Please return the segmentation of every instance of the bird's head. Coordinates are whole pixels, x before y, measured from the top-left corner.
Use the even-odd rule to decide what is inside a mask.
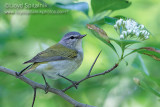
[[[87,35],[81,35],[80,33],[76,32],[68,32],[70,33],[66,33],[62,39],[61,39],[59,43],[60,43],[65,46],[69,48],[75,49],[78,50],[83,46],[81,46],[82,38],[86,36]]]

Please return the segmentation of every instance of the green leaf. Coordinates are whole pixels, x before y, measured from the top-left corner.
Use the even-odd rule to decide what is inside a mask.
[[[134,43],[139,43],[141,41],[131,40],[121,40],[110,38],[110,40],[112,40],[116,42],[122,49],[123,51],[127,45],[136,44]]]
[[[106,16],[105,18],[104,16],[105,23],[111,25],[115,25],[115,24],[118,19],[119,18],[114,18]]]
[[[101,29],[98,27],[92,24],[87,24],[87,28],[91,30],[91,31],[94,35],[96,37],[102,41],[114,50],[116,52],[117,56],[118,54],[115,48],[111,43],[107,34],[103,29]]]
[[[136,84],[142,88],[154,94],[159,97],[160,97],[160,92],[159,91],[154,89],[154,88],[150,86],[145,82],[139,79],[139,78],[135,78],[133,79]],[[153,82],[153,81],[152,80],[152,82]]]
[[[144,80],[146,81],[143,81],[137,78],[134,78],[135,83],[141,87],[142,88],[150,92],[151,92],[157,96],[159,96],[160,98],[160,92],[159,91],[154,89],[155,85],[154,86],[155,82],[156,81],[153,81],[150,77],[150,75],[147,68],[144,63],[143,59],[142,59],[141,55],[138,55],[133,62],[132,66],[135,68],[136,68],[141,71],[145,78]]]
[[[137,52],[141,54],[147,55],[151,57],[156,60],[160,61],[160,50],[158,49],[157,49],[150,47],[141,47],[143,48],[136,49],[127,55],[134,53],[135,52]]]
[[[141,56],[142,55],[138,55],[138,58],[137,56],[133,62],[132,66],[135,68],[139,69],[141,72],[142,70],[142,72],[145,76],[149,76],[149,73],[147,69]]]
[[[100,34],[98,36],[100,36],[101,38],[105,39],[105,41],[107,41],[107,43],[110,43],[110,41],[108,36],[104,30],[99,28],[100,28],[92,24],[87,24],[88,29],[92,30],[93,31],[96,33]],[[97,35],[96,36],[97,36]]]
[[[160,50],[158,49],[157,49],[150,47],[144,47],[142,48],[141,48],[135,51],[139,52],[138,53],[147,55],[151,57],[156,60],[160,61]]]
[[[97,24],[102,25],[106,23],[107,24],[111,25],[115,25],[116,21],[121,18],[122,19],[127,19],[127,18],[123,16],[119,16],[111,17],[106,16],[102,18],[99,20],[95,20],[97,21],[92,22],[92,24]]]
[[[88,14],[88,10],[89,8],[88,3],[84,2],[80,2],[76,3],[70,3],[68,4],[56,3],[55,6],[61,8],[65,9],[74,10],[80,11],[86,14],[87,16]]]
[[[90,24],[103,25],[105,24],[104,18],[103,18],[99,20],[96,20],[90,23]]]
[[[112,17],[118,19],[122,19],[126,20],[128,18],[126,17],[121,15],[117,15],[117,16]]]
[[[126,0],[100,0],[102,1],[96,0],[91,0],[91,4],[94,14],[95,14],[108,10],[112,10],[112,11],[126,8],[130,6],[131,4],[131,2],[129,2]]]

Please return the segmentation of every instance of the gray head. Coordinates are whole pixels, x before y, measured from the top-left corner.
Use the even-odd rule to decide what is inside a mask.
[[[79,48],[83,47],[81,46],[82,38],[86,36],[87,35],[81,35],[80,33],[76,32],[70,32],[66,34],[65,34],[63,38],[61,39],[59,43],[60,43],[65,46],[69,48],[75,49],[79,50]]]

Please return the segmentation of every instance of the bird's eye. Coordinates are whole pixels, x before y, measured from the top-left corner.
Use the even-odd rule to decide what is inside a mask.
[[[70,39],[74,39],[76,37],[72,36],[71,35]]]

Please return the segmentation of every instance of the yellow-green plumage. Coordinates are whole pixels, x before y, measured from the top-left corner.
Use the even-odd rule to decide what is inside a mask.
[[[63,71],[66,72],[64,75],[66,74],[67,76],[72,70],[73,68],[75,70],[78,66],[80,66],[82,60],[83,55],[79,56],[81,55],[78,56],[78,51],[74,50],[75,49],[68,48],[59,43],[56,44],[39,53],[34,57],[31,60],[24,62],[24,64],[29,63],[33,63],[33,64],[29,69],[22,73],[22,75],[23,75],[31,71],[36,71],[34,70],[38,68],[38,70],[43,70],[43,73],[47,75],[48,73],[48,77],[55,79],[58,78],[54,73],[56,73],[56,71],[61,71],[58,67],[59,66],[60,66],[62,67],[59,67],[64,69]],[[66,69],[67,70],[68,68],[69,66],[71,69],[68,71],[64,71]],[[55,76],[56,77],[52,77],[50,74],[52,71],[53,76]],[[55,63],[55,62],[60,64],[56,64],[56,68],[55,65],[52,63]],[[75,65],[74,65],[70,62],[74,62]],[[44,65],[45,65],[45,67],[40,67]],[[60,65],[63,65],[64,62],[64,66],[62,66]],[[75,67],[72,68],[72,65],[73,66]],[[65,66],[66,65],[68,64],[68,66]],[[77,57],[79,58],[76,58]],[[41,71],[40,72],[41,74]]]
[[[25,62],[24,63],[24,64],[29,63],[42,62],[46,62],[60,60],[71,59],[76,57],[78,52],[77,51],[66,47],[61,44],[57,43],[57,44],[52,46],[45,50],[39,53],[34,57],[30,60]]]
[[[60,41],[60,42],[39,53],[34,57],[32,59],[25,62],[24,63],[24,64],[28,63],[32,63],[27,70],[21,73],[23,75],[27,73],[32,72],[32,71],[38,73],[43,74],[48,77],[53,79],[57,79],[61,77],[59,75],[67,76],[68,75],[75,71],[81,64],[83,59],[82,39],[85,35],[81,35],[77,32],[69,32],[71,33],[67,33]]]

